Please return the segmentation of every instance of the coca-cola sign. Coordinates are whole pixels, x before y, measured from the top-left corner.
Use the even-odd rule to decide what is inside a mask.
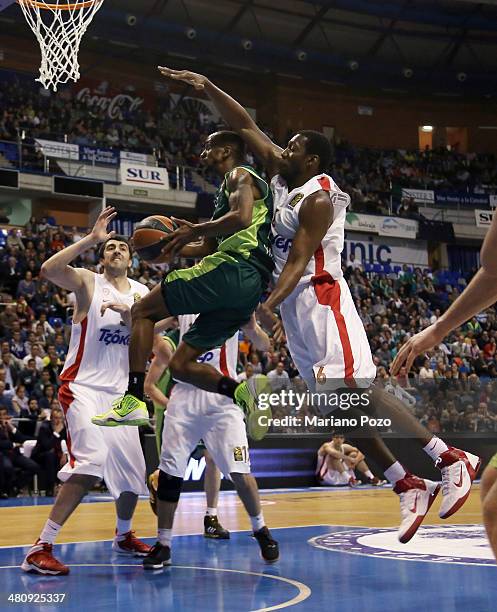
[[[120,93],[113,95],[102,95],[98,88],[93,90],[89,87],[85,87],[77,93],[76,98],[78,101],[83,102],[89,107],[102,113],[106,113],[111,119],[123,120],[123,111],[126,111],[126,114],[135,112],[144,104],[144,99],[138,96],[133,96],[128,94]]]

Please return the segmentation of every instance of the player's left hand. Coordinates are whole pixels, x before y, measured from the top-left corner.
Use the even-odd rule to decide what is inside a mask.
[[[171,217],[175,224],[179,226],[175,231],[171,233],[162,251],[163,257],[172,258],[180,253],[181,249],[189,243],[197,241],[199,238],[197,225],[185,220]]]
[[[408,373],[411,368],[417,356],[431,349],[442,341],[445,334],[437,328],[435,323],[412,337],[404,344],[395,358],[391,368],[391,376],[396,376],[400,370],[401,367],[405,365]]]
[[[119,303],[113,303],[107,302],[109,303],[103,303],[101,307],[101,316],[105,315],[106,310],[109,309],[122,315],[130,314],[131,310],[129,306],[125,304]]]

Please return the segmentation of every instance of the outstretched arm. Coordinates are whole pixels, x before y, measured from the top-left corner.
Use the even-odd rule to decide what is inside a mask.
[[[198,91],[203,91],[208,95],[227,124],[241,135],[250,149],[264,164],[271,177],[278,173],[278,167],[282,149],[273,142],[258,126],[246,110],[237,101],[215,85],[205,76],[185,70],[180,71],[170,69],[166,67],[158,67],[161,74],[174,80],[182,81],[192,86]]]
[[[116,232],[107,232],[107,227],[110,222],[117,214],[113,207],[107,207],[99,216],[91,232],[84,238],[58,252],[44,262],[41,268],[41,278],[48,280],[60,287],[69,291],[75,291],[77,298],[79,293],[84,289],[86,282],[94,275],[90,271],[83,269],[75,269],[69,265],[71,262],[88,249],[112,237]]]
[[[494,215],[491,227],[486,236],[481,251],[481,262],[482,266],[463,292],[443,315],[433,324],[409,339],[403,346],[394,360],[391,371],[391,375],[396,375],[405,363],[408,371],[412,366],[416,357],[432,348],[441,342],[445,336],[475,315],[493,304],[497,301],[497,262],[495,255],[497,248],[497,215]]]

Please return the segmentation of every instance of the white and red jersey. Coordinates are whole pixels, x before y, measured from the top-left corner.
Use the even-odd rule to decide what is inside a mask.
[[[339,189],[331,177],[325,174],[321,174],[312,178],[303,185],[289,192],[287,183],[279,174],[271,180],[271,188],[274,196],[275,212],[272,228],[272,249],[275,262],[274,280],[276,282],[286,263],[294,237],[299,227],[299,215],[300,207],[307,197],[321,190],[329,192],[334,211],[333,221],[322,241],[320,246],[311,258],[299,282],[298,286],[310,282],[312,278],[321,275],[328,275],[337,280],[342,277],[341,260],[341,255],[344,245],[344,231],[347,205],[351,202],[349,195]]]
[[[128,349],[130,338],[130,331],[123,322],[120,314],[109,309],[101,316],[101,307],[105,302],[126,304],[130,307],[149,292],[146,286],[128,278],[130,286],[128,293],[120,293],[103,275],[95,274],[94,292],[87,315],[81,323],[73,323],[69,348],[63,371],[59,379],[64,382],[73,382],[97,389],[112,391],[118,394],[124,393],[127,387],[129,370]]]
[[[202,354],[197,360],[200,363],[209,364],[220,372],[225,376],[235,378],[237,374],[236,369],[238,358],[238,352],[239,348],[238,339],[238,331],[220,347],[214,348]],[[190,329],[198,315],[178,315],[180,333],[179,338],[180,342],[184,334]],[[178,380],[177,384],[183,386],[191,387],[193,386]]]

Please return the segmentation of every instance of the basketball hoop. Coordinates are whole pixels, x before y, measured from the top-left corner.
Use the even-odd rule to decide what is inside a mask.
[[[101,6],[104,0],[17,0],[29,25],[37,38],[41,52],[40,76],[36,80],[42,83],[47,90],[51,87],[57,92],[57,85],[66,83],[70,80],[78,81],[80,77],[78,58],[79,47],[82,38],[94,16]]]

